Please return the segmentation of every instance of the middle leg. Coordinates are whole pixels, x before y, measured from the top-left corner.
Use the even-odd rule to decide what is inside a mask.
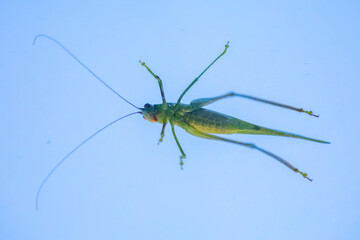
[[[202,72],[201,73],[198,77],[193,80],[190,84],[184,91],[180,96],[175,106],[175,111],[177,110],[180,104],[181,100],[185,94],[199,79],[217,60],[223,55],[225,54],[229,46],[229,42],[228,41],[223,52]]]
[[[179,149],[181,153],[180,160],[180,165],[182,170],[183,168],[183,159],[187,158],[186,157],[186,155],[183,150],[179,142],[175,133],[174,126],[173,122],[170,122],[172,130],[173,135]]]

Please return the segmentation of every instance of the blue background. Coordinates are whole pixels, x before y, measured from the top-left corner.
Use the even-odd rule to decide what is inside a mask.
[[[308,239],[360,239],[359,151],[360,5],[358,1],[226,1],[11,1],[10,1],[0,2],[0,129],[0,239]],[[330,145],[274,136],[230,135],[232,139],[254,143],[281,156],[314,178],[312,184],[263,153],[235,145],[197,138],[177,128],[178,137],[187,155],[183,172],[179,168],[179,151],[168,127],[163,144],[157,146],[161,125],[144,121],[140,115],[127,118],[98,135],[69,158],[48,181],[40,195],[39,211],[35,212],[35,195],[42,180],[56,163],[84,139],[100,128],[118,117],[134,111],[132,107],[105,88],[55,44],[42,38],[32,47],[33,38],[41,32],[59,40],[124,97],[141,107],[146,103],[160,103],[161,99],[156,81],[137,61],[143,59],[163,80],[168,102],[175,101],[188,84],[222,51],[227,40],[231,42],[228,51],[182,99],[185,104],[196,98],[215,96],[235,91],[305,108],[320,114],[319,118],[239,98],[228,99],[213,104],[208,108],[263,126],[330,141]]]

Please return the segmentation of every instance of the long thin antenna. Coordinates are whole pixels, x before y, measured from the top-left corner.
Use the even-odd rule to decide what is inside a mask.
[[[36,199],[36,212],[38,209],[38,202],[40,193],[44,185],[50,177],[61,164],[71,155],[82,146],[87,142],[105,129],[122,119],[127,117],[142,112],[133,112],[135,113],[131,113],[119,118],[111,122],[94,133],[83,141],[77,146],[72,150],[56,164],[53,168],[44,179],[40,185],[37,192]]]
[[[104,81],[99,77],[92,71],[70,51],[62,44],[60,42],[53,38],[47,35],[43,34],[39,34],[34,38],[33,45],[35,45],[36,41],[39,37],[43,37],[51,40],[54,42],[64,50],[75,60],[82,66],[90,73],[99,81],[119,97],[129,104],[138,109],[141,109],[136,106],[123,97],[112,88]]]

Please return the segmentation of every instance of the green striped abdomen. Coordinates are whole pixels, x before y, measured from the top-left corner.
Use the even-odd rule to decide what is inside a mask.
[[[202,108],[191,112],[184,113],[183,118],[184,121],[189,124],[193,127],[200,131],[208,133],[228,134],[235,133],[238,128],[238,122],[239,120],[230,116],[213,111]]]

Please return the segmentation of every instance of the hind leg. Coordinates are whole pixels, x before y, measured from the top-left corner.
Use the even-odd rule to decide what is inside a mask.
[[[308,114],[312,116],[319,117],[319,115],[314,115],[312,111],[307,111],[302,108],[299,108],[284,104],[255,97],[243,94],[236,93],[234,92],[230,92],[230,93],[222,95],[217,97],[196,99],[191,102],[190,105],[195,110],[210,104],[216,101],[221,100],[225,98],[232,97],[241,97],[256,101],[261,102],[280,107],[292,110],[299,112],[303,112]]]
[[[303,177],[308,179],[308,180],[312,181],[312,179],[308,178],[306,173],[304,173],[300,171],[295,167],[287,161],[280,157],[266,150],[256,146],[255,144],[251,143],[242,142],[229,139],[206,133],[200,131],[187,124],[186,125],[188,126],[182,126],[187,132],[195,136],[203,138],[217,140],[231,143],[247,147],[258,150],[259,151],[277,160],[295,172],[300,173]]]

